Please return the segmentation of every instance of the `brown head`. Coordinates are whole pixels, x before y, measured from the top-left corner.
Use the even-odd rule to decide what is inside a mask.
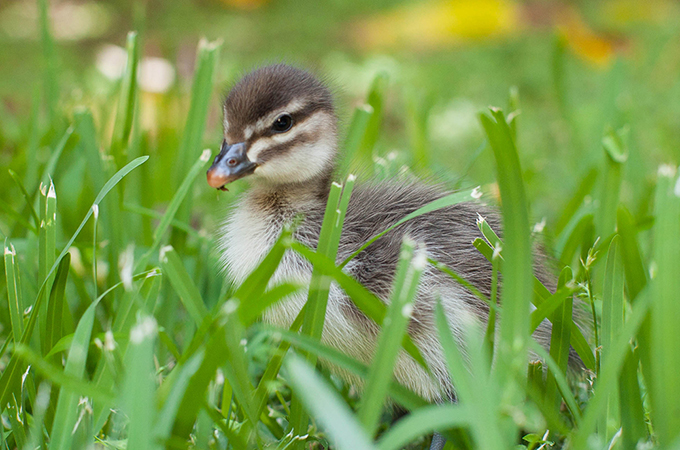
[[[331,93],[320,81],[308,72],[283,64],[277,64],[258,69],[246,75],[231,89],[224,103],[224,140],[220,151],[207,174],[209,186],[220,189],[230,182],[245,176],[272,185],[304,182],[328,173],[332,169],[336,152],[336,133],[337,123]]]

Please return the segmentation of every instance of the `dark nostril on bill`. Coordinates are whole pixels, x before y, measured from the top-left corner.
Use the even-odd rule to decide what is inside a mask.
[[[233,166],[237,165],[237,161],[238,162],[235,158],[230,158],[227,162],[228,165],[233,167]]]

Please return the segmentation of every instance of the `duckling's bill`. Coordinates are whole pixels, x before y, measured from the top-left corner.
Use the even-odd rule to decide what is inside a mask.
[[[225,139],[222,144],[220,152],[215,158],[211,167],[207,172],[207,181],[210,186],[217,189],[227,191],[225,185],[245,176],[252,174],[257,166],[257,163],[250,161],[247,155],[247,150],[246,143],[242,142],[229,145]]]

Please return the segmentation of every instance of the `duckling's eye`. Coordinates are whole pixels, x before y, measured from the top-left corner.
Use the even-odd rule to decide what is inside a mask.
[[[280,133],[286,132],[291,129],[293,122],[293,118],[288,114],[282,114],[275,120],[272,126],[272,130],[275,132]]]

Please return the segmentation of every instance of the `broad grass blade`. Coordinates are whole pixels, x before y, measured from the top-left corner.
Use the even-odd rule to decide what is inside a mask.
[[[72,449],[73,432],[76,426],[80,391],[71,391],[67,389],[61,389],[59,395],[57,403],[55,417],[50,435],[51,439],[50,449],[61,450]],[[81,379],[85,377],[85,365],[88,353],[89,343],[95,316],[95,308],[99,302],[95,301],[88,308],[78,323],[64,369],[65,374]]]
[[[619,238],[617,234],[612,240],[609,247],[605,268],[605,274],[603,290],[601,328],[600,338],[601,344],[601,361],[606,361],[612,345],[616,340],[624,324],[624,276],[620,253]],[[605,440],[609,441],[619,427],[619,415],[618,390],[613,390],[609,393],[607,412],[602,418],[601,431],[605,436]]]
[[[383,327],[379,337],[376,350],[366,384],[366,389],[359,406],[358,416],[369,436],[374,435],[383,406],[388,387],[393,377],[393,369],[398,357],[402,342],[413,308],[413,303],[419,283],[420,276],[427,264],[426,256],[422,248],[414,259],[415,243],[406,239],[402,244],[399,260],[393,286],[392,295],[386,318],[383,322]]]
[[[208,311],[198,289],[195,285],[191,277],[186,270],[180,257],[171,245],[161,248],[161,253],[159,258],[163,272],[166,274],[171,284],[179,296],[183,304],[196,325],[200,326],[204,319],[208,315]]]
[[[306,409],[323,425],[335,447],[339,450],[369,450],[375,448],[367,434],[356,419],[349,408],[329,384],[321,378],[307,362],[300,358],[289,356],[286,365],[291,386],[303,403]]]
[[[612,129],[607,130],[602,140],[603,147],[606,155],[606,167],[600,193],[600,203],[596,217],[596,233],[603,239],[607,239],[615,230],[616,216],[616,212],[619,202],[619,195],[621,184],[623,164],[625,163],[628,157],[627,140],[628,129],[624,128],[616,131]]]
[[[470,426],[470,412],[468,408],[460,405],[437,405],[420,408],[398,422],[382,436],[378,444],[379,450],[396,450],[404,448],[411,441],[420,436],[444,429],[449,428],[462,428]]]
[[[350,169],[366,133],[368,129],[369,123],[374,111],[372,106],[367,104],[355,108],[346,136],[343,147],[343,154],[341,162],[341,174],[347,173]]]
[[[67,278],[69,273],[71,258],[70,254],[66,254],[59,264],[56,274],[54,283],[51,290],[47,307],[47,315],[45,333],[45,346],[42,353],[46,354],[51,351],[55,344],[61,339],[63,334],[62,321],[64,310],[64,296]]]
[[[561,397],[558,392],[555,376],[555,370],[566,375],[570,350],[571,332],[573,325],[572,317],[573,303],[572,294],[568,289],[561,302],[561,307],[550,314],[550,321],[552,325],[550,344],[550,354],[558,366],[549,368],[546,383],[546,396],[548,400],[555,409],[559,408],[561,401]],[[565,267],[562,272],[559,278],[558,291],[566,285],[572,282],[573,274],[570,267]],[[548,302],[544,302],[543,306]]]
[[[137,32],[129,32],[126,40],[127,55],[126,66],[122,81],[110,152],[114,159],[116,167],[121,167],[125,164],[127,156],[127,148],[129,139],[133,124],[137,93],[137,69],[138,69],[140,46]]]
[[[500,428],[499,413],[500,408],[497,381],[491,378],[489,371],[489,362],[482,362],[487,355],[482,349],[482,341],[474,338],[473,334],[478,332],[481,337],[481,330],[474,329],[473,319],[469,318],[468,328],[462,331],[465,336],[464,348],[460,348],[453,336],[442,305],[439,301],[435,308],[435,319],[439,338],[443,351],[449,373],[455,385],[457,399],[460,405],[468,409],[469,425],[476,444],[479,448],[500,449],[509,448],[509,442],[505,441]],[[479,358],[470,358],[475,353]]]
[[[615,342],[610,347],[609,357],[603,363],[593,395],[589,401],[579,426],[569,438],[567,448],[571,450],[579,450],[587,448],[588,439],[595,430],[608,405],[607,401],[610,391],[617,389],[617,381],[626,356],[630,348],[630,341],[635,335],[647,314],[653,299],[651,289],[645,288],[638,296],[639,300],[634,304],[624,326]]]
[[[318,357],[326,361],[350,372],[362,378],[367,378],[369,371],[369,367],[362,363],[329,346],[325,345],[310,337],[289,331],[281,330],[272,331],[273,335],[281,338],[284,342],[289,343],[300,349],[310,353],[314,353]],[[414,410],[429,403],[405,387],[392,380],[389,386],[389,394],[392,399],[407,409]]]
[[[554,230],[555,235],[560,235],[567,225],[572,219],[582,204],[586,196],[590,194],[598,177],[598,172],[597,168],[591,168],[582,178],[576,191],[569,200],[566,205],[562,208],[562,212],[557,222],[555,223]]]
[[[527,345],[529,334],[529,306],[532,296],[532,253],[527,202],[518,153],[505,117],[501,111],[492,108],[491,115],[481,114],[480,119],[485,130],[495,157],[497,178],[501,195],[504,230],[504,257],[506,261],[503,282],[502,303],[503,309],[500,315],[500,340],[498,344],[498,372],[503,390],[516,390],[515,394],[507,393],[512,403],[520,401],[521,394],[516,384],[515,374],[523,374],[519,380],[525,380],[527,363]]]
[[[656,219],[654,233],[653,258],[656,275],[651,284],[654,301],[651,313],[651,343],[652,365],[651,405],[654,429],[661,445],[670,445],[680,434],[680,346],[680,341],[677,337],[678,331],[677,319],[680,315],[680,303],[678,299],[680,288],[680,242],[678,235],[680,228],[680,184],[675,167],[663,166],[659,169],[655,205],[655,215]]]
[[[143,450],[160,449],[161,447],[154,441],[154,434],[150,432],[153,428],[156,414],[155,399],[156,384],[155,380],[154,353],[154,345],[157,332],[156,320],[149,316],[139,316],[136,325],[130,330],[130,342],[126,356],[126,373],[122,388],[125,412],[129,419],[127,448]]]
[[[346,211],[347,203],[344,203],[345,209],[340,209],[341,197],[343,193],[343,186],[335,182],[331,185],[317,246],[317,252],[332,261],[336,259],[339,241]],[[320,339],[322,334],[331,282],[330,278],[323,276],[323,271],[314,263],[301,331],[301,333]],[[306,433],[308,421],[307,415],[299,399],[295,395],[291,401],[290,427],[294,435],[302,436]],[[312,365],[316,365],[316,357],[312,354],[302,354]],[[351,185],[348,191],[347,202],[351,193]]]

